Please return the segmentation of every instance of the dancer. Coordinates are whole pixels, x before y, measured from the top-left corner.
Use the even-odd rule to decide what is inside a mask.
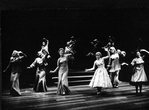
[[[38,53],[38,56],[34,61],[28,68],[27,66],[28,69],[32,68],[36,66],[37,68],[36,73],[35,84],[33,90],[36,92],[46,92],[47,91],[46,78],[46,69],[45,68],[47,64],[46,63],[46,59],[45,61],[46,57],[40,50]]]
[[[70,68],[71,68],[71,67],[74,63],[74,58],[75,60],[74,56],[76,53],[76,51],[74,49],[76,41],[76,40],[73,35],[70,40],[66,43],[66,46],[64,52],[65,50],[65,54],[74,54],[72,55],[71,55],[69,59],[71,59],[71,62],[69,63],[70,65],[69,64]]]
[[[47,61],[46,60],[51,57],[49,53],[48,47],[49,43],[49,42],[50,41],[45,38],[43,38],[42,47],[41,45],[41,50],[38,52],[42,52],[45,57],[45,61],[46,63],[44,64],[48,65]]]
[[[7,69],[11,66],[12,69],[11,70],[10,83],[11,81],[10,95],[15,96],[21,96],[21,94],[19,84],[19,78],[21,71],[21,66],[20,65],[23,58],[27,56],[23,53],[23,52],[15,50],[13,50],[10,60],[9,66],[4,70],[5,73]]]
[[[74,54],[75,53],[74,48],[76,41],[74,38],[74,36],[72,36],[70,40],[70,41],[67,42],[66,44],[67,44],[65,48],[65,53],[70,53]]]
[[[90,87],[97,88],[98,92],[96,93],[99,94],[101,93],[101,89],[104,87],[105,88],[112,87],[111,81],[107,71],[105,67],[104,60],[108,58],[109,58],[109,54],[110,55],[108,50],[107,48],[103,48],[105,49],[106,52],[107,50],[108,56],[103,57],[101,57],[101,53],[100,52],[96,52],[96,60],[94,62],[93,67],[89,69],[85,69],[85,72],[91,71],[95,69],[95,65],[96,66],[98,67],[95,72],[89,85]]]
[[[68,87],[68,77],[67,79],[68,73],[68,63],[69,57],[73,54],[67,54],[65,53],[63,48],[60,48],[58,52],[59,52],[60,58],[58,58],[57,62],[57,66],[55,70],[54,71],[50,71],[50,73],[54,73],[58,71],[58,87],[57,94],[62,95],[69,94],[70,92],[69,88]]]
[[[121,66],[119,60],[119,56],[120,54],[124,56],[127,54],[123,51],[118,50],[116,51],[115,47],[110,47],[110,51],[111,55],[110,54],[109,62],[107,68],[108,66],[108,71],[109,71],[112,84],[114,88],[117,88],[119,83],[120,83],[119,78],[119,71],[121,70]]]
[[[140,93],[139,94],[143,93],[142,92],[142,87],[143,83],[148,81],[144,68],[144,64],[143,55],[142,57],[141,52],[145,52],[149,54],[149,52],[148,51],[144,49],[140,49],[140,52],[139,49],[136,53],[136,58],[133,59],[131,63],[131,64],[133,67],[133,74],[131,78],[131,83],[133,84],[134,83],[136,90],[136,94],[138,94],[138,86],[140,89]]]

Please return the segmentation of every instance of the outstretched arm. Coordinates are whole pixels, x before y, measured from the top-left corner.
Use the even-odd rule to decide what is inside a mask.
[[[28,56],[21,51],[18,51],[20,57],[21,56],[27,57]]]
[[[125,62],[124,62],[121,64],[122,66],[127,65],[128,67],[129,64]]]
[[[4,72],[8,71],[7,70],[10,66],[10,60],[5,70],[2,71]]]
[[[133,59],[131,63],[132,66],[136,65],[135,64],[135,59]]]
[[[59,64],[60,66],[59,62],[59,58],[57,61],[57,66],[54,71],[50,71],[50,73],[54,73],[58,71],[59,69]]]
[[[96,63],[94,61],[93,67],[89,69],[85,69],[85,72],[91,71],[95,69]]]
[[[46,38],[47,44],[46,46],[48,47],[49,43],[49,39],[48,41]]]
[[[117,53],[123,56],[124,58],[126,56],[126,52],[124,51],[119,50],[121,49],[117,49]]]
[[[48,48],[49,43],[49,42],[50,41],[45,38],[42,39],[45,40],[46,40],[46,45]]]
[[[26,68],[29,69],[35,67],[35,65],[37,61],[37,59],[35,59],[33,63],[28,67]]]
[[[145,52],[149,54],[149,51],[148,51],[144,49],[140,49],[141,52]]]
[[[74,58],[72,53],[65,53],[65,58],[66,56],[67,60],[71,59],[75,59]]]
[[[107,53],[107,56],[103,57],[103,59],[106,59],[110,57],[110,51],[109,53],[108,48],[104,48],[104,49]]]
[[[44,49],[47,53],[48,55],[49,53],[48,48],[49,42],[50,41],[44,38],[42,39],[46,41],[46,45],[41,47],[41,51]]]

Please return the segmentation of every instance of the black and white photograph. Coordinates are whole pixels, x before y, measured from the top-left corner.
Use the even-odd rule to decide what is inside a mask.
[[[0,59],[1,67],[0,76],[1,110],[91,110],[148,110],[149,104],[149,0],[66,0],[2,0],[0,3],[1,10],[0,27],[0,48]]]

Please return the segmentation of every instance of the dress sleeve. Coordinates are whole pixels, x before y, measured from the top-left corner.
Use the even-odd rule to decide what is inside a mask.
[[[131,63],[131,65],[135,65],[135,61],[136,62],[134,58]]]

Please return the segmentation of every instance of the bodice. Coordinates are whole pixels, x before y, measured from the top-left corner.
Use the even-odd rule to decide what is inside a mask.
[[[45,67],[44,62],[42,58],[37,58],[36,60],[36,64],[39,68],[40,69],[44,69]]]
[[[59,61],[60,67],[64,67],[68,66],[68,62],[67,57],[61,57],[63,58],[59,58]]]
[[[140,64],[144,63],[143,59],[141,58],[135,58],[134,61],[135,64]]]
[[[102,59],[98,59],[100,60],[96,60],[95,63],[99,69],[99,67],[104,67],[104,60]]]
[[[112,60],[117,59],[119,59],[119,55],[120,54],[116,53],[110,56],[110,57]]]
[[[134,60],[130,63],[135,66],[136,69],[139,69],[143,67],[144,66],[143,63],[144,65],[144,60],[141,58],[134,58],[136,59],[132,59]]]

